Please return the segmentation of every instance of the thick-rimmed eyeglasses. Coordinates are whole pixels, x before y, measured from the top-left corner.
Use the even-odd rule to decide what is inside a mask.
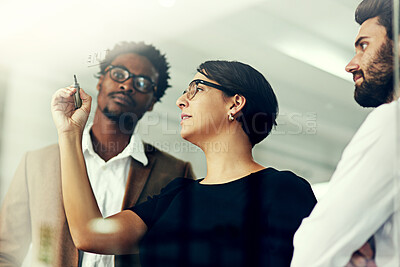
[[[220,85],[205,81],[200,79],[196,79],[191,82],[186,90],[183,91],[183,94],[187,94],[187,98],[190,100],[193,99],[198,91],[199,88],[198,87],[199,84],[203,84],[203,85],[211,87],[224,91],[226,90],[226,88]]]
[[[133,86],[135,90],[141,93],[149,93],[155,90],[155,88],[156,84],[148,77],[143,75],[136,75],[131,73],[123,66],[117,66],[109,65],[105,72],[106,73],[109,71],[111,79],[117,82],[122,83],[126,81],[131,78],[133,82]]]

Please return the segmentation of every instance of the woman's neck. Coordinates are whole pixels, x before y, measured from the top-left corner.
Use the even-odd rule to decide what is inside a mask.
[[[215,184],[224,183],[232,181],[261,170],[265,168],[265,167],[255,162],[252,156],[252,148],[250,142],[243,142],[243,138],[238,138],[227,136],[222,140],[209,142],[201,147],[205,153],[207,164],[207,174],[202,183]]]

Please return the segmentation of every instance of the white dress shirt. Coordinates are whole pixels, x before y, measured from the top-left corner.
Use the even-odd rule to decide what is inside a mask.
[[[138,133],[133,134],[127,147],[119,154],[106,162],[95,153],[89,132],[93,124],[89,124],[86,128],[83,134],[83,152],[86,163],[87,170],[90,183],[100,210],[104,218],[115,214],[121,211],[127,179],[129,173],[131,161],[131,157],[140,162],[146,167],[148,160],[144,152],[144,145]],[[114,255],[102,255],[84,252],[83,254],[82,267],[109,267],[114,266]]]
[[[304,219],[294,238],[294,254],[291,267],[311,267],[315,266],[328,267],[343,267],[348,263],[353,252],[357,250],[374,234],[376,249],[375,261],[378,267],[392,267],[399,266],[400,249],[399,244],[400,233],[399,222],[400,179],[398,175],[400,170],[399,155],[396,151],[400,146],[400,142],[398,129],[400,114],[400,101],[395,101],[389,104],[382,105],[371,112],[346,148],[329,184],[328,190],[317,204],[309,217]]]

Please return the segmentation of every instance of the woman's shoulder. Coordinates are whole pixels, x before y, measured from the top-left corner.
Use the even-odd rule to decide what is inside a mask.
[[[166,185],[161,191],[161,196],[164,195],[176,194],[176,193],[193,184],[197,181],[192,179],[187,178],[183,178],[179,177],[180,178],[176,178]]]
[[[285,170],[281,171],[271,167],[267,168],[253,174],[256,174],[266,185],[267,186],[281,187],[282,186],[286,188],[290,187],[311,188],[309,182],[305,179],[299,176],[293,172],[288,170]]]
[[[292,172],[287,170],[281,171],[277,170],[273,168],[267,168],[259,174],[262,186],[262,190],[269,193],[265,194],[266,198],[282,204],[283,205],[296,207],[303,208],[309,213],[316,203],[316,199],[312,190],[311,186],[308,181]]]

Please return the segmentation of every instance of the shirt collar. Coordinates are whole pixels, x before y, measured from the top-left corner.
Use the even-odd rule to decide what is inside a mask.
[[[110,160],[110,161],[127,157],[131,157],[140,162],[145,166],[148,164],[148,159],[146,155],[144,150],[144,146],[143,142],[139,133],[133,133],[129,143],[122,152]],[[92,139],[91,141],[90,131],[93,125],[93,122],[89,122],[86,126],[83,133],[82,142],[83,153],[88,153],[92,155],[97,155],[93,148]]]

